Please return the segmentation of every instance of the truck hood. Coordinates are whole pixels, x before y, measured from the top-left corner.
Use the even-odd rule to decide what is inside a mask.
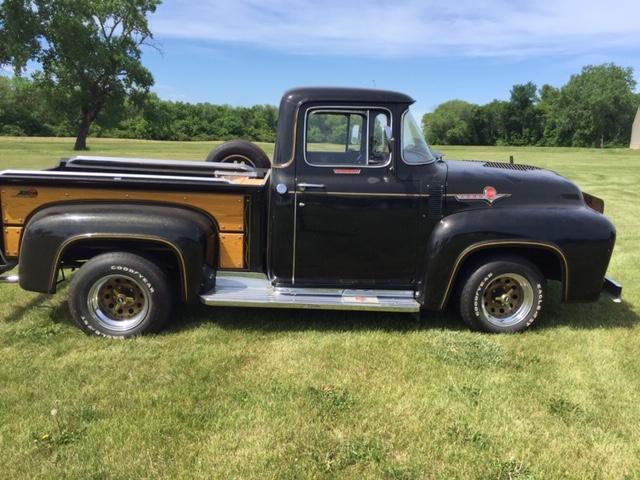
[[[532,166],[499,162],[467,160],[451,161],[447,160],[447,195],[457,200],[461,207],[465,205],[469,207],[490,204],[495,206],[530,205],[538,205],[543,204],[550,205],[567,206],[572,203],[578,205],[583,203],[581,191],[574,183],[557,173]]]

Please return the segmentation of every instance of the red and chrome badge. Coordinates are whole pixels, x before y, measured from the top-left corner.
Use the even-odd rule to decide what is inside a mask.
[[[494,186],[486,186],[481,194],[455,194],[454,196],[457,201],[470,201],[479,200],[488,202],[490,204],[502,198],[505,198],[511,196],[511,194],[499,194]]]

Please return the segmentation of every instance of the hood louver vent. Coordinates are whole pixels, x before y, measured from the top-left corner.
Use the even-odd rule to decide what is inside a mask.
[[[495,168],[515,170],[523,171],[534,170],[540,170],[540,168],[538,167],[526,165],[506,163],[500,162],[490,162],[492,161],[483,163],[483,167]]]

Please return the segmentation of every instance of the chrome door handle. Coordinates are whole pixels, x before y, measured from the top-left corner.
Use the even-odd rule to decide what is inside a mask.
[[[306,190],[308,188],[314,188],[321,189],[325,188],[325,185],[323,184],[307,183],[299,183],[298,186],[302,191]]]

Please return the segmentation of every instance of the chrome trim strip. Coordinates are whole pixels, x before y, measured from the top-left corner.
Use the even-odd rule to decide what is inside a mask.
[[[7,275],[5,276],[0,276],[0,284],[15,284],[19,283],[19,276],[17,275]]]
[[[295,288],[274,288],[265,276],[217,275],[216,286],[212,291],[200,296],[201,301],[208,305],[219,306],[289,308],[379,311],[416,312],[420,311],[420,304],[413,298],[413,291],[335,289]]]
[[[486,241],[473,244],[464,249],[457,258],[450,275],[446,290],[440,305],[440,309],[444,308],[450,295],[453,284],[459,270],[461,264],[465,258],[475,251],[496,246],[500,247],[519,246],[528,246],[550,250],[559,255],[563,262],[564,301],[568,300],[569,276],[569,268],[567,259],[563,251],[557,246],[551,243],[526,240],[499,240],[497,241]]]
[[[386,197],[418,198],[429,197],[431,194],[415,194],[393,193],[379,193],[357,192],[336,192],[314,191],[290,191],[287,193],[299,193],[321,195],[348,196],[353,196]]]
[[[186,300],[188,292],[188,283],[186,265],[184,257],[179,247],[165,239],[154,236],[123,234],[110,234],[86,233],[70,237],[63,242],[57,249],[53,264],[52,276],[50,280],[50,289],[52,289],[55,285],[59,269],[59,265],[61,257],[72,244],[83,240],[104,239],[117,239],[150,241],[164,244],[170,247],[176,254],[179,260],[182,273],[184,291],[183,296]]]
[[[292,270],[292,285],[295,284],[295,279],[296,257],[297,233],[297,205],[298,207],[297,196],[298,192],[294,192],[294,214],[293,235]]]
[[[303,191],[308,188],[325,188],[325,184],[309,183],[301,182],[303,183],[298,183],[297,186]]]
[[[372,110],[379,110],[386,111],[389,115],[390,126],[393,130],[393,114],[388,108],[379,106],[323,106],[319,107],[310,107],[305,113],[303,137],[303,157],[306,164],[312,167],[321,168],[382,168],[387,167],[391,164],[393,151],[389,153],[389,157],[386,163],[381,165],[368,165],[369,157],[369,145],[370,127],[369,112]],[[362,114],[366,113],[367,130],[366,147],[365,153],[367,164],[363,165],[344,164],[320,165],[316,165],[309,162],[306,157],[306,147],[307,121],[310,114],[315,112],[330,113],[351,113]]]
[[[210,162],[190,160],[159,159],[153,158],[123,157],[95,156],[76,156],[66,160],[66,165],[72,165],[80,163],[84,161],[93,162],[120,164],[129,164],[136,163],[147,166],[176,166],[193,167],[205,169],[211,169],[220,168],[224,170],[240,170],[249,173],[255,171],[255,167],[241,164],[233,164],[221,162]]]
[[[205,183],[216,183],[233,184],[231,180],[219,178],[215,178],[180,176],[173,176],[117,173],[85,172],[77,172],[30,170],[6,170],[0,172],[0,176],[18,175],[29,178],[33,177],[46,176],[63,178],[68,177],[74,178],[81,177],[106,178],[117,181],[128,180],[145,180],[143,179],[158,180],[195,181]]]

